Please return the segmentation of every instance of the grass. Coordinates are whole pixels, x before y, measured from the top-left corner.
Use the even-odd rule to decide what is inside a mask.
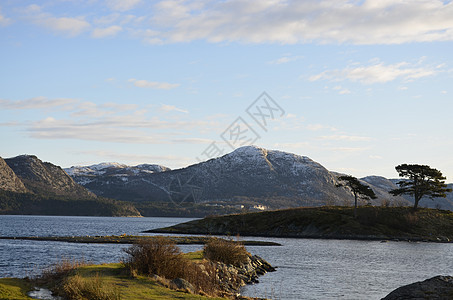
[[[26,299],[33,299],[27,296],[27,292],[28,292],[34,289],[30,282],[24,279],[12,278],[0,278],[0,299],[15,299],[19,300]]]
[[[122,300],[143,299],[153,299],[157,300],[172,299],[185,299],[189,300],[202,299],[225,299],[223,298],[211,298],[198,295],[195,295],[169,289],[159,284],[156,280],[144,275],[138,275],[134,278],[132,278],[125,272],[124,265],[119,263],[114,264],[94,265],[81,267],[78,271],[78,274],[83,278],[92,278],[96,276],[102,277],[103,284],[112,288],[116,288]]]
[[[143,299],[163,300],[168,299],[199,300],[207,299],[214,300],[226,299],[219,297],[208,297],[172,290],[159,284],[156,280],[146,276],[139,275],[135,278],[131,278],[125,270],[124,265],[120,263],[111,263],[113,264],[91,265],[85,265],[77,268],[74,275],[68,275],[68,280],[77,276],[77,280],[87,282],[91,281],[94,279],[101,283],[105,290],[112,290],[118,295],[118,299],[126,300]],[[32,299],[25,294],[33,289],[33,285],[25,279],[11,278],[0,278],[0,299],[15,299],[19,300],[24,299]],[[78,298],[81,299],[91,299],[89,298]],[[101,298],[90,298],[93,299],[103,299]]]
[[[64,260],[44,270],[41,275],[31,279],[20,279],[8,278],[0,279],[0,299],[32,299],[25,294],[36,286],[46,288],[52,291],[57,295],[69,300],[86,300],[153,299],[226,299],[222,296],[230,296],[233,291],[231,287],[236,278],[234,273],[222,275],[217,270],[217,264],[206,257],[206,250],[187,254],[183,254],[180,250],[171,240],[163,237],[139,242],[124,251],[129,255],[125,262],[120,263],[96,265],[89,265],[83,262]],[[207,247],[214,247],[211,254],[223,247],[223,252],[219,252],[221,257],[215,261],[242,255],[249,255],[244,246],[232,241],[224,241],[220,239],[213,239]],[[182,291],[178,289],[172,279],[181,278],[188,282]],[[226,280],[230,285],[222,284]]]
[[[235,266],[239,266],[247,261],[250,255],[246,249],[241,243],[223,239],[214,238],[204,246],[203,251],[203,256],[208,259],[212,261],[221,262],[226,264],[230,264]]]

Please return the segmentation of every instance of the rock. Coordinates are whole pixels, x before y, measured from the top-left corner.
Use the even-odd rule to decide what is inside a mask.
[[[444,300],[453,299],[453,276],[437,276],[426,280],[410,284],[396,289],[384,298],[381,300],[400,300],[409,299],[413,300],[424,299],[429,299]]]
[[[174,289],[188,291],[186,292],[192,293],[196,290],[195,289],[192,284],[187,281],[187,280],[180,278],[174,278],[170,283],[170,284]]]

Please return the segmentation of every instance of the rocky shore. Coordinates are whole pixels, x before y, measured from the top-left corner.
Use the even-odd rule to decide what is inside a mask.
[[[227,265],[223,263],[217,262],[217,278],[218,282],[220,282],[223,289],[229,291],[233,294],[238,292],[241,287],[247,284],[251,284],[258,283],[258,277],[270,272],[277,270],[272,266],[267,261],[256,255],[250,255],[247,261],[239,266]]]
[[[453,276],[437,276],[423,281],[414,283],[398,288],[382,299],[383,300],[395,300],[412,299],[414,300],[423,299],[449,300],[453,299]]]

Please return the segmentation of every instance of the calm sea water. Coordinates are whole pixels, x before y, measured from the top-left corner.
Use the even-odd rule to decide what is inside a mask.
[[[259,279],[261,283],[243,288],[243,295],[276,299],[380,299],[399,286],[426,279],[438,275],[453,275],[453,244],[392,242],[302,239],[247,238],[248,239],[277,241],[283,245],[279,247],[248,247],[249,251],[262,257],[278,268],[276,272],[266,274]],[[162,227],[187,221],[192,219],[166,218],[129,218],[83,217],[19,216],[0,216],[0,236],[47,235],[88,235],[139,234],[144,230]],[[57,242],[50,242],[10,240],[0,240],[0,277],[21,277],[36,274],[45,267],[63,258],[74,259],[83,259],[94,263],[119,261],[124,255],[123,249],[128,245],[77,244]],[[202,246],[181,246],[183,251],[195,251]]]

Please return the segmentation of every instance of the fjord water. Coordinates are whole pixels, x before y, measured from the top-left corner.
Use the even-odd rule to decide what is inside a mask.
[[[243,295],[276,299],[380,299],[399,286],[426,279],[438,275],[453,275],[453,244],[393,242],[334,240],[261,238],[247,238],[247,239],[276,241],[284,246],[270,247],[247,246],[249,251],[266,259],[273,265],[278,267],[276,272],[266,274],[259,279],[261,283],[243,288]],[[191,220],[178,218],[130,218],[84,217],[18,216],[0,216],[0,236],[61,236],[138,234],[142,231],[171,225]],[[123,249],[128,245],[102,244],[81,244],[56,242],[10,240],[0,240],[0,277],[21,277],[36,274],[43,268],[63,258],[72,259],[81,259],[95,263],[119,261],[124,255]],[[180,246],[183,251],[193,251],[201,248],[201,245]]]

